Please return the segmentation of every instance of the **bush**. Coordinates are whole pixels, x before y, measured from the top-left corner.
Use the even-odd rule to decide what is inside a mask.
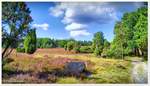
[[[67,50],[71,51],[72,50],[74,46],[74,42],[72,41],[71,41],[67,43]]]
[[[67,50],[67,44],[65,44],[64,47],[65,50]]]
[[[107,55],[108,57],[112,57],[117,59],[122,58],[122,54],[121,49],[117,48],[112,48],[107,51]]]
[[[94,51],[94,55],[97,56],[101,55],[100,49],[97,47],[96,48]]]
[[[80,48],[80,52],[83,53],[92,53],[93,52],[91,46],[81,46]]]
[[[25,50],[24,48],[19,48],[19,46],[16,50],[18,51],[16,52],[23,52],[24,54]]]
[[[80,45],[77,41],[76,43],[75,41],[73,50],[77,53],[81,52],[80,51]]]

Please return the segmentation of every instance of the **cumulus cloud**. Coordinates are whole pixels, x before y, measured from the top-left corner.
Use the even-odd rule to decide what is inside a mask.
[[[93,23],[93,22],[101,24],[109,22],[111,20],[117,19],[117,17],[115,9],[107,5],[107,3],[61,3],[57,5],[55,6],[57,7],[53,7],[49,9],[51,14],[57,17],[61,16],[62,14],[64,17],[62,21],[62,22],[66,24],[74,22],[83,23]]]
[[[63,13],[64,15],[63,7],[58,5],[56,7],[52,7],[48,10],[52,11],[49,13],[53,15],[53,16],[58,17],[62,15]]]
[[[41,24],[33,24],[32,27],[35,28],[39,29],[48,30],[49,26],[49,24],[45,23]]]
[[[73,37],[80,36],[87,36],[91,34],[85,30],[76,30],[74,31],[70,31],[70,35]]]
[[[70,23],[72,24],[69,24],[64,28],[69,31],[77,30],[81,30],[86,28],[87,26],[87,25],[75,23]]]
[[[108,3],[103,3],[105,2],[97,3],[80,3],[82,2],[76,3],[70,3],[66,2],[68,3],[57,3],[56,6],[50,8],[49,10],[50,14],[56,17],[60,17],[61,15],[62,20],[60,21],[66,25],[65,29],[70,32],[70,35],[75,37],[76,36],[81,35],[85,35],[85,36],[90,34],[87,30],[88,25],[92,23],[99,24],[106,24],[112,21],[114,21],[118,20],[117,13],[118,11],[122,12],[124,10],[130,10],[129,7],[132,7],[130,6],[137,8],[143,5],[140,4],[142,3],[131,3],[133,2],[127,3],[114,3],[116,2]]]

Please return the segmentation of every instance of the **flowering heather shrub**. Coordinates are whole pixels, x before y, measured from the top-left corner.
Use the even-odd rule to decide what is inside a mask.
[[[6,67],[9,71],[8,67],[9,68],[15,71],[21,71],[25,72],[29,71],[38,72],[50,72],[54,70],[54,69],[58,69],[63,70],[65,65],[67,62],[76,61],[81,61],[85,62],[85,63],[88,69],[89,67],[89,70],[92,65],[93,67],[93,63],[90,61],[85,61],[77,59],[68,58],[64,57],[50,58],[47,57],[43,58],[32,58],[34,57],[29,58],[25,58],[21,57],[22,58],[17,58],[12,62],[11,63],[4,66],[4,69],[6,69]]]
[[[47,77],[45,78],[41,78],[37,77],[40,75],[33,75],[29,73],[25,74],[18,74],[14,76],[13,76],[6,80],[4,79],[2,80],[4,84],[5,82],[10,83],[49,83],[56,82],[56,77],[51,75],[47,75]]]
[[[11,63],[4,66],[4,69],[7,69],[9,71],[14,71],[14,73],[19,73],[17,74],[13,74],[12,72],[11,76],[7,76],[9,77],[8,81],[3,80],[3,82],[7,82],[22,83],[43,83],[50,82],[48,83],[56,82],[57,78],[57,76],[64,76],[64,67],[67,62],[76,61],[81,61],[83,60],[75,59],[67,58],[63,57],[51,58],[46,57],[44,58],[32,58],[34,57],[29,58],[25,58],[21,57],[23,58],[17,58]],[[84,63],[89,64],[90,64],[90,61],[88,61]],[[4,73],[3,75],[5,75]]]

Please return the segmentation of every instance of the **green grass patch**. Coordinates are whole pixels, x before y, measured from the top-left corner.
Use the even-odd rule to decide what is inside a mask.
[[[80,83],[80,80],[79,80],[74,77],[62,77],[64,78],[59,78],[57,81],[57,83],[62,84],[75,84]]]

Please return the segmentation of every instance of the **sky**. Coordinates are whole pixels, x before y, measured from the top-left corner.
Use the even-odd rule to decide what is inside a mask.
[[[129,12],[136,11],[136,10],[145,5],[141,2],[95,2],[97,3],[85,2],[61,2],[57,3],[53,2],[27,2],[26,1],[27,5],[31,11],[31,15],[33,19],[33,21],[31,25],[34,28],[36,28],[36,33],[38,38],[43,38],[45,37],[57,39],[66,39],[73,38],[77,40],[92,40],[94,33],[100,31],[104,33],[105,40],[106,39],[111,42],[113,40],[114,36],[113,29],[114,31],[114,26],[117,21],[120,21],[124,13]]]

